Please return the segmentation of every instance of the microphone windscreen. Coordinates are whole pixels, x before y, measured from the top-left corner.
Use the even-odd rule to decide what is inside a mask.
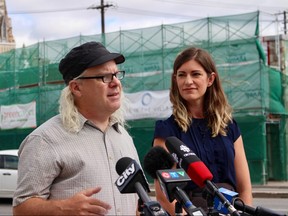
[[[207,180],[211,180],[213,179],[213,175],[212,174],[205,164],[201,161],[197,161],[195,162],[190,164],[188,167],[187,171],[186,171],[188,175],[191,179],[197,186],[201,188],[205,187],[206,183]]]
[[[152,147],[149,151],[144,157],[143,164],[143,168],[153,179],[157,179],[156,171],[159,170],[167,169],[171,169],[175,163],[175,161],[172,155],[163,148],[159,146],[154,146],[156,147]]]
[[[115,183],[120,193],[133,193],[137,192],[138,193],[136,189],[136,182],[140,183],[143,188],[148,192],[150,192],[149,186],[143,171],[140,166],[136,161],[131,158],[127,157],[123,157],[118,160],[115,167],[117,173],[119,174],[119,178],[117,179]]]
[[[118,175],[121,175],[128,166],[132,161],[134,159],[132,159],[128,157],[122,157],[124,158],[120,158],[117,162],[115,168]]]

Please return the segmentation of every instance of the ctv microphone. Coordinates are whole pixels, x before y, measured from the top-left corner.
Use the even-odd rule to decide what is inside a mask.
[[[183,169],[168,169],[163,170],[158,170],[157,173],[161,188],[164,193],[171,203],[174,199],[176,199],[178,203],[182,206],[189,216],[206,216],[202,208],[198,208],[192,204],[192,203],[189,198],[186,194],[183,189],[191,180],[187,175]]]
[[[148,153],[144,156],[143,165],[144,169],[152,178],[156,179],[158,178],[160,185],[161,189],[169,201],[172,202],[175,198],[188,214],[192,216],[195,215],[206,215],[202,209],[195,207],[189,199],[185,192],[182,190],[191,180],[187,175],[183,169],[171,169],[174,165],[176,161],[172,155],[163,148],[159,146],[155,146],[150,149]]]
[[[202,161],[197,157],[195,153],[180,140],[176,137],[167,137],[165,144],[170,153],[172,153],[177,160],[179,164],[186,172],[193,182],[201,188],[205,187],[205,184],[210,193],[214,196],[216,195],[227,209],[232,216],[240,216],[240,215],[232,204],[225,198],[223,194],[221,194],[215,184],[211,182],[213,175]]]
[[[143,206],[144,215],[159,216],[169,216],[162,208],[158,202],[151,200],[147,193],[151,191],[150,190],[146,178],[142,170],[136,161],[128,157],[123,157],[117,161],[116,166],[116,171],[121,176],[117,179],[115,183],[120,193],[137,193]]]

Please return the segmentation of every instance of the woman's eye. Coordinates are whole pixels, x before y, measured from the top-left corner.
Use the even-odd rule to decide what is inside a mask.
[[[192,76],[196,76],[194,77],[199,76],[202,74],[198,73],[193,73]]]
[[[179,76],[177,77],[182,77],[186,75],[181,73],[177,75]]]

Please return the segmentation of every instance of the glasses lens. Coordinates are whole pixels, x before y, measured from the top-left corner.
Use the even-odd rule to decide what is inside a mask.
[[[110,83],[111,82],[113,78],[113,74],[106,74],[108,75],[104,75],[102,79],[104,83]]]
[[[123,80],[124,76],[125,72],[123,71],[118,71],[115,75],[117,79],[121,80],[122,78]]]
[[[123,71],[117,71],[116,73],[112,74],[108,74],[104,76],[103,77],[102,79],[104,83],[108,83],[112,82],[114,76],[119,80],[123,79],[124,77],[125,72]]]

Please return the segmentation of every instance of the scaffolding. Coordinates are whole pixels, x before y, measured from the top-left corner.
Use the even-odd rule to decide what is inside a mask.
[[[131,93],[147,90],[151,91],[166,90],[170,88],[170,78],[175,57],[180,51],[189,46],[196,46],[208,50],[212,55],[215,61],[226,93],[229,101],[233,107],[235,117],[239,123],[243,136],[247,156],[252,177],[252,183],[264,183],[271,177],[280,180],[287,180],[287,145],[286,138],[287,124],[286,118],[288,113],[284,96],[287,89],[287,74],[281,70],[281,62],[273,68],[267,64],[267,47],[259,32],[259,21],[261,13],[257,12],[230,16],[213,17],[182,23],[130,30],[123,30],[105,34],[105,46],[112,52],[121,52],[126,58],[125,63],[118,66],[127,72],[123,82],[124,92]],[[62,57],[72,48],[89,41],[98,41],[103,43],[101,34],[97,35],[75,37],[51,41],[45,41],[29,46],[9,51],[0,55],[0,105],[9,105],[36,101],[37,107],[37,125],[41,124],[51,117],[58,113],[58,101],[61,90],[64,86],[61,75],[58,70],[58,64]],[[129,122],[130,126],[129,130],[134,139],[135,144],[141,159],[151,146],[155,119],[143,119]],[[268,176],[269,160],[267,151],[272,147],[268,143],[271,138],[275,138],[275,132],[267,138],[266,127],[267,123],[277,120],[278,126],[277,134],[279,150],[278,160],[281,172],[275,177],[272,172]],[[11,130],[0,130],[0,149],[18,147],[25,136],[34,129],[13,129]],[[270,131],[276,129],[269,124]]]

